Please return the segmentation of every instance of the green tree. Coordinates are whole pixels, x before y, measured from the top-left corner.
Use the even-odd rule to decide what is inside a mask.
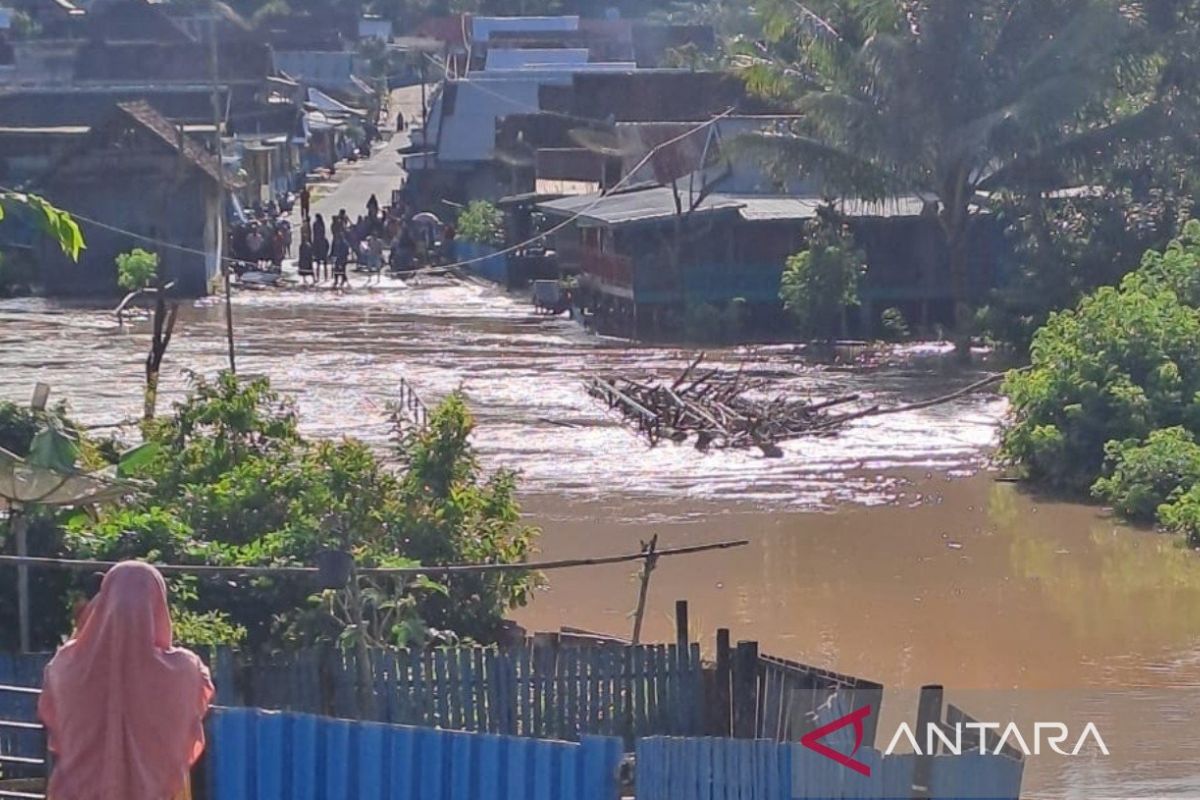
[[[118,285],[128,291],[135,291],[142,290],[150,286],[157,276],[159,265],[158,255],[139,248],[136,248],[126,253],[120,254],[115,258],[118,272]]]
[[[831,193],[872,198],[917,193],[937,200],[938,219],[949,260],[959,350],[965,353],[969,335],[968,246],[983,193],[1007,189],[1031,192],[1068,183],[1075,165],[1106,154],[1113,143],[1161,129],[1166,117],[1147,94],[1156,62],[1132,44],[1138,32],[1123,4],[1106,0],[1050,0],[1034,3],[1011,0],[921,0],[820,0],[800,5],[787,0],[765,0],[760,4],[767,46],[746,71],[755,90],[792,104],[802,117],[775,135],[760,138],[784,168],[818,176]]]
[[[484,200],[477,200],[472,202],[459,214],[457,234],[465,241],[492,246],[501,246],[504,242],[504,221],[502,212],[493,204]]]
[[[866,268],[865,255],[857,248],[850,232],[825,221],[808,227],[808,248],[788,259],[782,276],[780,294],[785,308],[791,315],[799,332],[809,338],[830,339],[844,333],[846,307],[858,305],[858,284]]]

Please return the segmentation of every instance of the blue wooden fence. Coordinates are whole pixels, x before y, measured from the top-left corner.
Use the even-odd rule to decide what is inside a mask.
[[[354,654],[331,649],[298,651],[270,658],[250,658],[229,650],[218,650],[210,659],[221,705],[267,708],[391,723],[574,741],[585,735],[619,736],[631,744],[635,737],[647,735],[703,735],[704,694],[699,646],[627,645],[561,646],[553,638],[507,648],[463,647],[422,651],[380,650],[372,652],[369,672],[373,683],[370,701],[363,709],[356,689],[359,673]]]
[[[619,773],[623,750],[621,740],[610,737],[585,737],[581,743],[573,743],[329,719],[307,715],[224,708],[214,710],[207,727],[211,736],[207,795],[210,800],[517,800],[616,800],[619,795]]]
[[[291,711],[351,719],[573,741],[587,735],[620,736],[630,745],[638,735],[703,735],[705,700],[699,646],[605,644],[582,646],[560,644],[556,636],[538,637],[522,645],[506,647],[463,647],[426,650],[378,650],[371,652],[371,701],[362,709],[357,688],[359,672],[355,656],[332,647],[307,649],[266,656],[225,648],[198,651],[212,669],[219,704]],[[0,654],[0,682],[39,687],[48,654]]]
[[[752,740],[667,738],[657,737],[637,741],[637,800],[807,800],[821,798],[852,798],[856,800],[910,800],[914,795],[914,775],[920,757],[908,754],[884,755],[872,748],[861,748],[854,757],[871,768],[870,776],[862,775],[799,744]],[[928,796],[934,800],[1016,800],[1019,796],[1024,763],[1002,755],[985,755],[975,752],[958,755],[939,755],[928,758],[930,781]]]

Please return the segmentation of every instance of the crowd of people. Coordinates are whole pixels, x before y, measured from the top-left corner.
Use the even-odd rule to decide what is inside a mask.
[[[351,266],[368,276],[368,284],[379,279],[385,268],[397,274],[432,264],[452,255],[455,231],[452,225],[443,225],[432,213],[412,214],[399,196],[385,208],[373,194],[366,203],[365,214],[352,219],[344,208],[327,221],[320,213],[310,215],[306,189],[301,195],[301,214],[300,242],[296,260],[297,271],[303,285],[318,285],[331,280],[333,288],[349,288],[348,271]]]

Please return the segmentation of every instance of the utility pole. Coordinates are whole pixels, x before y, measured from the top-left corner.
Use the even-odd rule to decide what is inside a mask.
[[[229,366],[231,374],[236,375],[236,366],[230,278],[230,271],[223,255],[225,235],[224,227],[225,209],[225,179],[222,144],[222,116],[219,96],[218,71],[217,23],[218,13],[216,3],[210,6],[210,59],[211,101],[213,116],[213,131],[214,153],[217,159],[220,180],[218,189],[217,214],[215,223],[216,235],[216,260],[223,279],[225,302],[226,330],[228,345]]]

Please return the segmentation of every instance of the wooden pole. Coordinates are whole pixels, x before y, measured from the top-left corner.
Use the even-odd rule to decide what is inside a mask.
[[[688,611],[688,602],[685,600],[677,600],[675,609],[676,629],[676,642],[678,650],[682,654],[686,653],[690,643]]]
[[[215,251],[217,266],[221,273],[224,285],[224,298],[229,364],[231,374],[236,375],[236,366],[230,280],[230,271],[223,256],[225,211],[224,196],[226,191],[224,165],[222,151],[222,117],[219,98],[219,80],[217,33],[217,22],[219,15],[215,1],[209,10],[212,15],[210,30],[210,90],[214,129],[213,133],[214,155],[217,160],[220,179],[218,188],[215,227],[216,236]]]
[[[758,674],[758,642],[738,642],[734,664],[732,696],[733,700],[733,734],[734,738],[751,739],[757,738]]]
[[[21,653],[31,653],[31,626],[29,578],[29,568],[27,564],[18,564],[19,640]],[[10,528],[14,535],[18,557],[28,557],[27,528],[27,521],[21,507],[15,503],[10,505]]]
[[[709,735],[725,738],[731,736],[731,693],[732,661],[730,629],[722,628],[717,630],[716,645],[715,692],[713,704],[715,708],[714,728]]]
[[[658,536],[656,533],[648,543],[643,542],[643,549],[644,559],[632,638],[632,645],[640,645],[640,640],[649,585],[650,577],[656,565],[658,556],[656,552]]]

